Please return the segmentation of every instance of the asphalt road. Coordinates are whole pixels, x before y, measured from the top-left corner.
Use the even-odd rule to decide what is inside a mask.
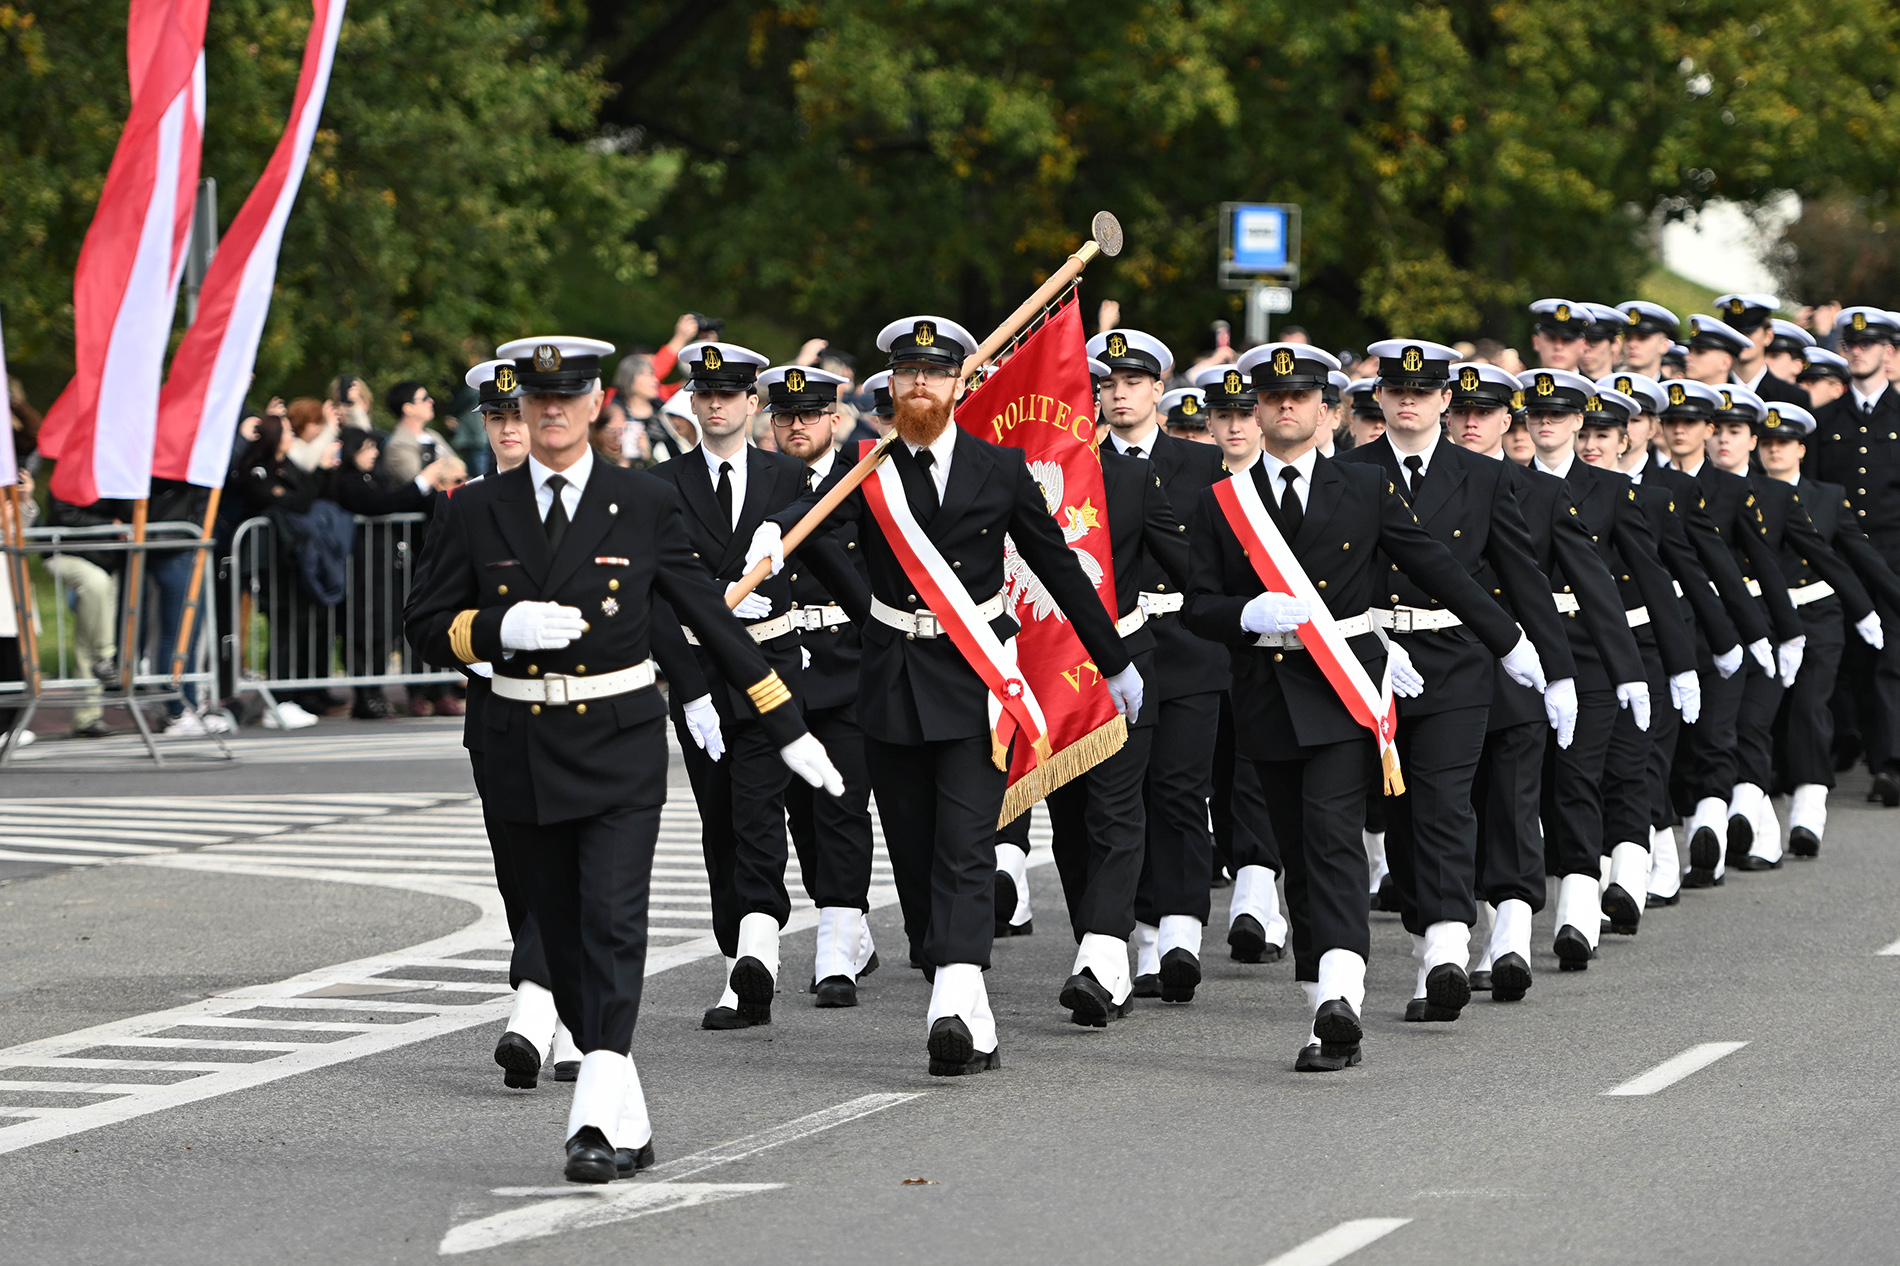
[[[1003,1071],[949,1082],[924,1075],[924,981],[897,963],[902,940],[894,906],[872,914],[887,959],[853,1012],[809,1007],[810,930],[787,933],[782,990],[770,1029],[707,1034],[696,1023],[719,990],[719,964],[679,940],[678,964],[650,978],[635,1050],[654,1116],[661,1171],[594,1192],[567,1194],[559,1176],[566,1087],[507,1092],[490,1057],[498,1019],[442,1033],[14,1148],[0,1123],[0,1263],[59,1259],[140,1263],[498,1261],[547,1264],[606,1254],[646,1262],[919,1262],[1476,1263],[1894,1261],[1900,1239],[1897,957],[1878,953],[1900,939],[1900,815],[1865,805],[1855,777],[1836,796],[1823,855],[1652,911],[1637,938],[1611,938],[1588,973],[1560,976],[1539,918],[1535,986],[1521,1005],[1475,1001],[1455,1026],[1400,1022],[1413,974],[1408,941],[1392,916],[1375,916],[1364,1065],[1336,1075],[1291,1072],[1307,1024],[1289,963],[1242,967],[1219,954],[1225,894],[1218,892],[1201,995],[1187,1007],[1147,1003],[1105,1032],[1074,1028],[1054,1001],[1073,952],[1052,867],[1031,871],[1038,935],[999,944],[989,985],[1002,1039]],[[246,859],[241,842],[93,865],[32,865],[0,886],[0,1044],[7,1047],[182,1006],[431,941],[479,919],[479,874],[452,875],[427,892],[360,875],[316,878]],[[418,821],[466,821],[466,770],[449,755],[381,756],[155,774],[92,773],[49,787],[21,772],[0,775],[0,799],[125,796],[128,817],[149,797],[434,792],[439,808],[391,811],[389,830],[422,841]],[[1651,1094],[1605,1094],[1696,1048],[1719,1057]],[[49,1102],[11,1070],[0,1049],[0,1108]],[[423,752],[441,727],[400,726]]]

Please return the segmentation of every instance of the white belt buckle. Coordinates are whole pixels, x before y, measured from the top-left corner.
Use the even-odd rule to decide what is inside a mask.
[[[546,703],[551,706],[564,706],[568,704],[566,677],[560,674],[548,674],[543,680],[546,693]]]
[[[942,623],[932,614],[919,613],[914,616],[916,624],[916,636],[925,639],[934,639],[942,635]]]
[[[1411,633],[1413,612],[1403,609],[1394,609],[1393,614],[1393,632],[1400,633]]]

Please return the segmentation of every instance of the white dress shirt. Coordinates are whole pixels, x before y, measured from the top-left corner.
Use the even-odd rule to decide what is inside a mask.
[[[958,429],[953,420],[937,438],[927,446],[933,455],[933,463],[929,470],[936,491],[939,504],[941,504],[945,494]],[[913,444],[906,440],[906,446],[914,457],[924,446]]]
[[[584,448],[581,457],[570,467],[564,471],[557,472],[541,463],[531,454],[527,460],[535,492],[538,515],[544,522],[551,510],[553,493],[548,486],[548,479],[558,472],[567,481],[560,493],[570,522],[575,518],[583,491],[594,466],[594,456],[591,445]]]
[[[1318,456],[1317,448],[1309,448],[1291,463],[1284,462],[1262,449],[1259,460],[1265,464],[1265,471],[1275,505],[1279,504],[1286,484],[1279,473],[1290,466],[1299,473],[1293,484],[1303,510],[1308,504],[1311,486],[1311,478]]]
[[[1151,457],[1155,441],[1155,437],[1159,430],[1158,426],[1152,425],[1143,435],[1126,441],[1111,429],[1110,440],[1117,453],[1127,456],[1130,448],[1137,447],[1141,449],[1140,457],[1145,458]]]
[[[808,464],[808,470],[810,474],[810,487],[817,488],[830,476],[838,455],[838,450],[834,444],[823,456]]]
[[[1568,473],[1577,460],[1574,450],[1570,450],[1565,456],[1561,463],[1555,467],[1550,466],[1545,463],[1541,455],[1535,455],[1533,459],[1535,468],[1546,473],[1562,478],[1566,478]]]
[[[1850,391],[1855,412],[1861,414],[1865,414],[1875,407],[1888,389],[1887,381],[1881,381],[1878,390],[1871,396],[1863,395],[1860,389],[1858,380],[1851,380]]]
[[[1382,436],[1392,449],[1399,462],[1402,476],[1408,479],[1413,478],[1405,464],[1412,457],[1420,458],[1421,466],[1416,478],[1421,480],[1428,473],[1440,441],[1440,435],[1435,432],[1432,436],[1430,444],[1423,450],[1415,454],[1403,452],[1393,439],[1392,432],[1388,429]],[[1412,491],[1408,484],[1408,495]]]
[[[1696,461],[1694,467],[1688,467],[1671,458],[1670,464],[1676,469],[1692,477],[1696,476],[1706,461],[1706,457]]]
[[[736,530],[744,505],[746,491],[748,447],[742,445],[730,458],[722,458],[714,454],[709,448],[702,444],[697,451],[701,453],[706,463],[715,492],[720,478],[720,466],[724,463],[730,463],[729,481],[732,493],[730,530]]]

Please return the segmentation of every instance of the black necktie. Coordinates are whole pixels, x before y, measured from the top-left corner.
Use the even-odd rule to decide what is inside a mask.
[[[1871,416],[1874,406],[1872,401],[1866,401],[1862,403],[1861,410],[1863,416]]]
[[[1144,456],[1141,446],[1131,446],[1127,451],[1126,455],[1133,458],[1140,458]]]
[[[733,496],[731,482],[731,466],[729,462],[722,461],[719,466],[719,472],[715,490],[716,498],[721,510],[724,524],[730,533],[732,525]]]
[[[1284,527],[1284,534],[1289,542],[1298,534],[1303,520],[1303,508],[1294,483],[1300,476],[1296,467],[1286,466],[1278,474],[1285,484],[1280,503],[1280,514]]]
[[[1420,455],[1412,455],[1405,458],[1402,463],[1407,472],[1407,479],[1408,495],[1415,493],[1423,473],[1423,461]]]
[[[551,492],[551,503],[544,521],[544,528],[551,552],[557,552],[570,522],[562,493],[568,482],[563,475],[555,474],[546,479],[546,486]]]
[[[933,473],[935,461],[934,453],[929,448],[922,448],[915,455],[915,459],[924,474],[923,491],[927,499],[927,509],[926,522],[933,517],[940,504]]]

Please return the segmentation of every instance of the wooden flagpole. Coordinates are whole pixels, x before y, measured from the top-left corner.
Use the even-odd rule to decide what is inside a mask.
[[[194,627],[197,604],[202,589],[206,564],[210,551],[202,547],[197,550],[174,647],[174,655],[171,671],[172,685],[177,686],[184,671]],[[201,541],[211,541],[223,487],[215,486],[210,489],[200,537]]]
[[[126,605],[126,619],[118,649],[120,681],[127,694],[131,693],[136,675],[138,618],[143,578],[143,551],[136,548],[127,552],[127,564],[124,570]],[[149,499],[139,498],[133,502],[132,543],[138,547],[145,543]]]
[[[960,373],[966,379],[974,374],[1026,324],[1036,317],[1051,300],[1078,277],[1088,263],[1098,255],[1114,256],[1120,253],[1124,242],[1121,226],[1115,216],[1104,210],[1093,218],[1091,239],[1085,242],[966,359]],[[887,435],[796,524],[783,534],[784,553],[792,553],[876,468],[897,435]],[[765,558],[730,588],[725,600],[731,609],[771,575],[771,561]]]

